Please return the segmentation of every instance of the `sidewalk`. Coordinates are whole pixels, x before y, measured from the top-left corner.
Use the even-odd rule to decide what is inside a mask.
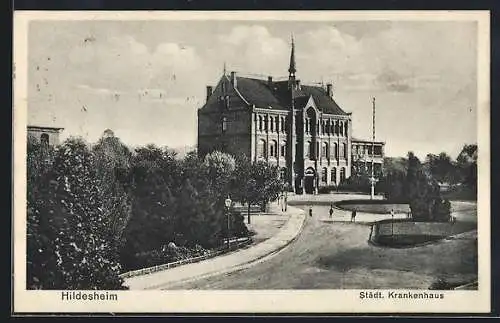
[[[157,289],[167,288],[170,285],[220,274],[232,272],[240,269],[266,257],[270,257],[285,247],[298,236],[302,229],[305,218],[305,214],[301,209],[289,206],[286,213],[279,213],[283,216],[288,215],[289,219],[274,236],[262,242],[244,249],[196,263],[189,264],[150,274],[126,278],[124,283],[132,290]]]

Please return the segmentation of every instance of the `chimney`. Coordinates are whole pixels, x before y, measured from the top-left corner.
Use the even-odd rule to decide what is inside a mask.
[[[327,94],[329,97],[333,97],[333,85],[330,83],[328,83],[327,86]]]
[[[268,76],[268,85],[271,87],[273,83],[273,79],[272,76]]]
[[[231,74],[231,82],[235,88],[237,87],[237,83],[236,72],[232,71]]]
[[[211,86],[207,86],[206,89],[206,99],[208,102],[208,98],[209,99],[213,92],[213,87]]]
[[[300,80],[296,80],[296,87],[299,91],[301,89],[300,86]]]

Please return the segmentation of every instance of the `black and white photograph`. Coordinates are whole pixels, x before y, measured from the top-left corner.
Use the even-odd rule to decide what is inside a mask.
[[[14,235],[14,307],[24,312],[246,312],[488,312],[490,304],[489,239],[489,12],[257,12],[101,12],[18,12],[14,17],[14,145],[15,170]]]

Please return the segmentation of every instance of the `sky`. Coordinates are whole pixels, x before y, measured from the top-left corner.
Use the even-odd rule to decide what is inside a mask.
[[[197,110],[204,104],[207,85],[216,85],[223,72],[223,66],[241,75],[287,77],[290,53],[290,35],[294,35],[295,43],[297,76],[303,84],[333,82],[335,100],[346,112],[352,112],[353,137],[371,140],[372,124],[372,98],[376,96],[376,139],[386,142],[385,153],[389,156],[404,156],[411,150],[421,157],[429,153],[446,152],[455,158],[465,143],[477,143],[477,23],[472,21],[285,21],[170,21],[160,20],[138,21],[73,20],[69,21],[30,21],[28,45],[28,124],[33,125],[63,127],[62,139],[71,136],[81,136],[93,143],[109,128],[127,145],[134,146],[152,143],[162,146],[177,147],[196,145],[197,129]]]

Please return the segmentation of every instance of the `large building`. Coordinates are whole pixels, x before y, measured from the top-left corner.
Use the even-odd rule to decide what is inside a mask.
[[[198,111],[198,151],[201,156],[215,150],[227,152],[234,155],[245,154],[253,161],[261,159],[280,166],[283,176],[296,193],[314,193],[322,186],[335,186],[351,175],[353,156],[353,142],[363,146],[363,141],[352,142],[352,121],[351,114],[344,111],[334,100],[332,83],[325,87],[302,84],[296,76],[295,48],[292,40],[288,79],[276,81],[270,76],[266,79],[243,77],[232,71],[228,76],[225,71],[215,88],[207,85],[206,102]],[[376,146],[380,147],[381,157],[383,154],[383,143],[377,141]]]

